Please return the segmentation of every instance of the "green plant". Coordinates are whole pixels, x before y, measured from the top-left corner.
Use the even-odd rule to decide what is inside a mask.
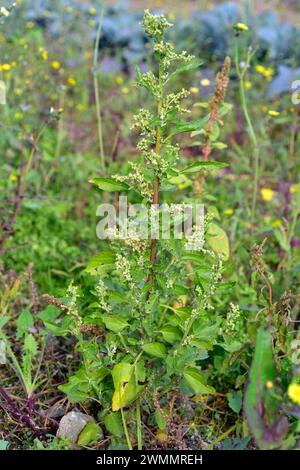
[[[299,419],[299,409],[300,400],[299,396],[300,388],[297,377],[295,377],[295,382],[290,384],[288,388],[288,395],[290,402],[283,394],[284,379],[283,370],[284,363],[279,363],[278,355],[274,354],[276,346],[276,342],[269,331],[264,328],[259,328],[257,335],[256,344],[254,356],[244,397],[244,407],[249,426],[252,433],[259,448],[267,450],[276,449],[289,449],[298,447],[297,439],[298,435],[298,430],[297,421],[291,422],[293,417]],[[277,358],[277,368],[275,363]]]
[[[84,315],[80,314],[80,294],[77,287],[71,285],[65,309],[67,313],[59,324],[45,322],[51,332],[58,335],[75,334],[82,357],[82,366],[76,374],[70,377],[68,383],[60,387],[72,402],[95,400],[103,406],[102,417],[109,427],[119,433],[119,412],[128,448],[132,449],[136,441],[138,449],[142,449],[142,420],[146,418],[141,410],[149,410],[151,414],[160,409],[159,396],[161,392],[166,406],[174,394],[183,393],[188,395],[215,394],[215,389],[207,383],[207,373],[201,365],[216,342],[221,321],[214,313],[214,297],[222,277],[223,265],[219,241],[216,252],[205,248],[186,249],[186,244],[192,240],[202,241],[198,232],[180,240],[172,237],[167,240],[143,240],[135,238],[116,239],[111,242],[111,249],[99,253],[91,262],[86,270],[99,278],[93,293],[96,301],[84,308]],[[155,105],[151,110],[141,109],[134,120],[133,129],[139,132],[141,137],[137,146],[141,156],[139,161],[132,163],[132,172],[128,175],[109,178],[95,178],[92,182],[101,189],[120,192],[125,191],[144,203],[148,209],[162,201],[166,184],[177,186],[176,177],[182,174],[192,175],[205,169],[218,169],[222,164],[211,162],[198,162],[181,170],[177,162],[181,159],[179,143],[173,143],[173,138],[181,133],[199,131],[208,121],[209,117],[194,121],[181,120],[180,114],[188,112],[180,102],[189,95],[185,88],[177,92],[168,91],[176,75],[193,70],[199,65],[186,52],[176,53],[173,45],[164,39],[165,31],[172,26],[162,15],[156,17],[146,10],[143,23],[146,32],[152,41],[157,68],[144,74],[137,68],[138,85],[148,91]],[[228,65],[215,86],[222,102],[227,84]],[[185,299],[181,305],[176,304],[176,299],[180,296]],[[132,428],[132,421],[136,421],[136,436]],[[191,274],[186,268],[187,263],[193,266]],[[86,334],[95,331],[91,339],[86,339]]]
[[[18,343],[22,340],[22,351],[20,360],[15,352],[11,336],[6,335],[3,329],[5,325],[10,321],[8,316],[1,315],[0,322],[0,339],[4,345],[5,357],[8,363],[14,371],[21,383],[27,396],[29,413],[32,412],[34,405],[34,394],[37,388],[41,385],[40,376],[40,371],[43,361],[46,342],[46,336],[42,336],[42,346],[40,351],[38,351],[38,342],[33,334],[28,331],[34,327],[34,318],[28,309],[23,309],[16,321],[17,329],[15,339]]]
[[[241,58],[239,38],[241,32],[249,30],[247,26],[241,23],[237,23],[235,26],[236,35],[235,42],[235,64],[236,70],[239,80],[239,84],[240,100],[247,126],[247,130],[253,153],[253,186],[251,212],[251,225],[253,226],[256,210],[258,189],[259,177],[259,145],[256,133],[250,116],[248,104],[246,96],[245,84],[246,76],[250,63],[256,51],[250,47],[247,52],[245,61],[241,64]]]

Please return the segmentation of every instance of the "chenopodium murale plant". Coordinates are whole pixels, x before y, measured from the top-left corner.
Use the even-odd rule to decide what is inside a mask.
[[[94,292],[95,302],[85,308],[84,325],[96,325],[99,331],[93,332],[92,340],[80,339],[85,345],[89,340],[89,366],[95,372],[90,389],[87,384],[89,373],[84,366],[63,388],[71,400],[77,401],[85,394],[86,399],[93,398],[102,404],[104,418],[107,413],[121,413],[124,418],[123,408],[131,410],[134,405],[152,409],[152,398],[159,388],[167,395],[180,390],[188,394],[214,394],[214,388],[207,384],[207,376],[201,365],[216,342],[220,323],[214,312],[214,299],[222,277],[223,261],[217,254],[204,247],[197,250],[186,250],[186,239],[141,240],[134,236],[121,240],[116,236],[110,243],[110,249],[99,253],[86,269],[98,279]],[[145,10],[143,26],[153,45],[156,66],[153,71],[143,73],[136,67],[138,86],[145,88],[152,98],[154,104],[153,109],[141,109],[136,116],[132,128],[141,135],[137,145],[141,158],[131,164],[132,170],[129,175],[94,179],[93,183],[102,189],[114,191],[127,191],[138,195],[148,208],[163,201],[164,186],[172,185],[173,178],[181,174],[180,165],[180,146],[172,140],[178,133],[198,131],[207,124],[210,116],[194,121],[181,119],[181,115],[189,113],[182,103],[189,93],[184,89],[169,92],[174,77],[180,73],[193,70],[199,66],[193,57],[184,52],[177,53],[173,45],[165,40],[165,33],[172,26],[163,15],[156,16]],[[79,325],[82,331],[87,331],[87,326]],[[73,317],[78,326],[77,314]],[[97,356],[95,365],[93,354]]]

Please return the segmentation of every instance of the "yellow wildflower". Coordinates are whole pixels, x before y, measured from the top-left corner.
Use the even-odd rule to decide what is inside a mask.
[[[265,72],[265,76],[270,76],[274,75],[275,71],[272,67],[270,67],[266,69]]]
[[[173,21],[174,19],[175,21],[175,14],[173,13],[169,13],[168,16],[169,20]]]
[[[252,87],[252,83],[250,81],[246,81],[245,80],[244,85],[246,89],[250,89]]]
[[[2,65],[2,70],[5,71],[10,71],[11,69],[11,65],[7,63],[6,63]]]
[[[270,380],[266,382],[266,387],[269,389],[273,388],[273,384],[274,385],[272,381]]]
[[[11,65],[12,67],[16,67],[17,66],[17,62],[16,61],[12,61]]]
[[[282,225],[282,221],[279,219],[277,219],[272,222],[272,227],[277,228],[275,227],[280,227]]]
[[[190,92],[193,94],[198,94],[199,92],[199,88],[197,87],[190,87]]]
[[[93,16],[97,14],[97,12],[96,8],[92,7],[89,9],[89,14]]]
[[[234,29],[237,31],[248,31],[249,29],[249,28],[246,24],[239,22],[234,25]]]
[[[263,113],[267,113],[268,109],[267,106],[263,105],[261,109]]]
[[[68,80],[68,84],[72,86],[75,86],[77,82],[75,78],[73,77],[69,77]]]
[[[56,61],[52,61],[51,65],[53,69],[57,70],[61,68],[61,63],[59,61],[55,60]]]
[[[122,87],[121,92],[124,94],[128,94],[129,92],[129,88],[127,87]]]
[[[48,59],[48,52],[46,50],[42,49],[41,52],[41,56],[44,61],[47,61]]]
[[[290,188],[290,193],[293,194],[297,193],[299,190],[299,185],[292,185]]]
[[[184,189],[185,185],[182,183],[181,182],[178,186],[178,190],[181,191]]]
[[[12,182],[16,182],[17,180],[17,176],[13,174],[12,173],[9,177],[9,180]]]
[[[262,189],[261,190],[261,195],[263,200],[267,202],[271,201],[273,199],[274,195],[274,191],[272,189],[268,188],[264,188]]]
[[[280,114],[281,113],[275,110],[269,110],[268,113],[269,116],[274,117],[278,117]]]
[[[263,65],[257,65],[255,68],[255,70],[259,73],[264,74],[266,69],[265,68]]]
[[[231,208],[227,209],[224,211],[224,214],[228,216],[232,216],[234,212],[235,211]]]
[[[210,80],[205,78],[206,79],[202,79],[201,82],[200,82],[203,87],[208,87],[210,84],[211,83]]]
[[[121,75],[117,75],[115,78],[116,83],[119,85],[123,84],[124,83],[124,79]]]
[[[300,405],[300,385],[298,384],[290,384],[288,388],[288,395],[291,400],[299,405]]]
[[[34,28],[35,24],[34,21],[29,21],[28,23],[27,21],[26,27],[27,29],[31,29]]]

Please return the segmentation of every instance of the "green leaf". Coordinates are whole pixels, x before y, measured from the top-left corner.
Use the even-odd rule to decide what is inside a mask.
[[[207,239],[208,243],[214,252],[223,257],[226,262],[230,256],[230,249],[229,240],[225,231],[215,223],[210,223],[208,228],[207,235],[208,235]]]
[[[102,316],[102,319],[105,324],[106,328],[116,333],[120,332],[128,326],[128,324],[122,317],[118,316]]]
[[[118,412],[112,412],[104,418],[104,423],[107,430],[116,437],[121,438],[123,434],[123,428],[120,413]]]
[[[126,191],[129,189],[129,185],[123,182],[118,181],[112,178],[94,178],[88,182],[92,184],[96,185],[99,189],[110,192],[117,192]]]
[[[142,73],[138,65],[136,64],[135,63],[134,67],[136,74],[138,82],[139,81],[142,79]]]
[[[142,392],[144,390],[144,386],[138,384],[138,379],[136,376],[136,367],[128,363],[118,363],[113,369],[112,374],[115,390],[112,399],[112,411],[117,411],[133,402]]]
[[[116,256],[114,252],[110,250],[106,250],[94,256],[90,261],[86,269],[86,271],[90,273],[91,274],[96,274],[97,270],[105,268],[105,271],[108,271],[114,268],[114,267]]]
[[[203,61],[199,61],[195,62],[189,63],[178,67],[175,71],[170,74],[168,80],[169,80],[175,76],[179,75],[178,74],[187,72],[192,71],[198,69],[202,64],[203,66]]]
[[[53,322],[60,314],[61,313],[59,309],[52,305],[48,305],[43,311],[38,314],[38,317],[43,321],[48,321]]]
[[[198,173],[199,171],[206,170],[217,170],[228,166],[226,163],[222,162],[215,162],[209,161],[205,162],[201,161],[200,162],[196,162],[190,166],[184,169],[181,173],[185,174],[189,174]]]
[[[94,396],[95,396],[95,390],[99,389],[99,385],[106,376],[110,374],[110,370],[105,367],[100,367],[98,366],[96,370],[91,370],[89,369],[81,368],[73,375],[69,379],[68,383],[58,386],[59,390],[63,391],[68,397],[68,400],[72,403],[84,402]],[[96,398],[98,395],[96,392]]]
[[[56,336],[63,336],[67,334],[70,330],[70,326],[73,322],[72,317],[68,316],[64,316],[62,321],[58,323],[44,320],[44,324],[47,330],[51,333]]]
[[[122,362],[116,365],[115,365],[112,371],[112,376],[115,388],[117,388],[121,383],[125,383],[129,381],[132,373],[133,371],[133,366],[129,363]]]
[[[159,428],[160,429],[164,429],[166,428],[168,423],[167,422],[166,420],[158,410],[155,410],[155,415],[154,413],[155,420]],[[166,416],[168,415],[168,411],[166,410],[162,410],[164,411]]]
[[[232,110],[233,106],[231,103],[222,102],[224,103],[222,105],[218,112],[218,117],[222,117],[226,115],[226,114]]]
[[[1,316],[0,319],[0,332],[1,330],[5,325],[8,322],[9,318],[5,316]]]
[[[21,313],[16,322],[17,328],[16,338],[17,340],[21,338],[34,324],[33,316],[31,314],[28,309],[24,309]]]
[[[220,142],[215,142],[212,144],[213,148],[220,150],[226,149],[228,146],[227,144]]]
[[[240,391],[233,391],[235,392],[230,392],[226,394],[226,396],[228,400],[229,407],[236,413],[238,414],[241,410],[242,406],[242,392]]]
[[[33,356],[36,355],[37,351],[37,342],[33,336],[32,334],[27,334],[29,335],[26,335],[24,343],[24,351],[26,351],[30,352]]]
[[[101,430],[99,426],[93,421],[90,421],[85,427],[80,434],[77,443],[81,446],[87,446],[90,442],[97,441],[97,440],[101,435]]]
[[[205,324],[203,321],[199,320],[195,320],[193,326],[193,333],[198,340],[206,340],[208,341],[216,339],[218,335],[220,327],[219,322],[217,322],[213,324]]]
[[[147,354],[160,358],[164,358],[166,354],[166,346],[163,344],[158,342],[154,342],[152,343],[148,343],[142,346],[142,348]]]
[[[272,394],[266,386],[267,382],[273,383],[277,375],[276,369],[274,363],[272,346],[270,333],[265,328],[259,328],[257,335],[256,344],[253,362],[250,371],[248,384],[245,391],[244,406],[246,417],[251,431],[259,448],[266,450],[270,450],[279,446],[281,441],[287,433],[289,423],[286,417],[280,415],[280,405],[281,399]]]
[[[8,449],[9,443],[9,442],[2,439],[0,439],[0,451],[4,451]]]
[[[181,133],[197,131],[203,128],[207,123],[209,119],[209,115],[208,115],[203,118],[193,121],[190,122],[186,121],[179,121],[174,127],[171,131],[166,140],[169,140],[176,135]]]
[[[204,375],[195,367],[191,367],[191,368],[186,369],[183,374],[184,378],[188,384],[189,386],[197,395],[202,394],[214,394],[216,390],[212,387],[206,384],[206,380]]]
[[[287,236],[287,235],[284,230],[279,228],[274,228],[276,229],[273,229],[274,234],[281,248],[287,252],[288,254],[291,250],[291,247],[288,241]]]
[[[166,325],[165,327],[160,330],[165,341],[166,341],[171,344],[172,344],[176,343],[180,341],[182,337],[182,334],[179,329],[174,326],[170,325]]]

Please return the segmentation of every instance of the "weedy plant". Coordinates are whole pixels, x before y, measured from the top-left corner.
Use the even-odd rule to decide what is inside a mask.
[[[40,371],[43,361],[46,342],[46,335],[43,336],[41,350],[38,352],[38,342],[33,335],[34,325],[34,318],[29,309],[22,310],[16,321],[17,330],[16,328],[15,342],[23,342],[22,347],[21,358],[19,359],[19,354],[14,351],[15,346],[12,336],[5,333],[4,329],[5,325],[10,324],[12,320],[10,317],[10,308],[11,304],[15,299],[18,293],[20,281],[16,280],[12,287],[5,290],[0,304],[2,314],[0,320],[0,348],[2,352],[1,357],[1,364],[7,364],[13,369],[19,380],[26,394],[29,414],[32,412],[34,405],[34,394],[37,388],[41,385],[40,376]],[[0,393],[4,393],[1,388]]]
[[[202,242],[202,236],[196,230],[188,237],[157,240],[143,240],[128,236],[124,241],[115,237],[110,243],[110,249],[100,252],[90,263],[87,269],[98,280],[93,291],[94,302],[81,295],[78,287],[71,285],[63,308],[66,312],[60,323],[45,321],[46,326],[56,335],[73,334],[77,339],[77,348],[82,356],[81,368],[61,388],[73,403],[93,400],[100,404],[99,418],[110,432],[119,438],[125,435],[128,448],[143,447],[143,422],[155,423],[166,434],[172,411],[172,404],[178,395],[206,395],[215,393],[203,364],[216,343],[221,321],[214,309],[214,296],[222,280],[223,261],[218,250],[214,251],[203,246],[194,250],[185,249],[188,241]],[[131,200],[142,202],[148,209],[162,201],[167,188],[177,188],[177,178],[182,174],[191,179],[205,170],[218,169],[222,164],[206,161],[198,161],[188,166],[181,164],[180,145],[174,142],[176,135],[186,132],[198,132],[203,128],[210,154],[211,124],[210,114],[196,121],[182,120],[181,115],[189,112],[182,103],[189,93],[186,89],[172,92],[172,80],[178,74],[196,69],[199,65],[187,52],[177,53],[173,45],[165,40],[165,33],[172,26],[163,15],[156,16],[145,10],[143,26],[152,43],[156,65],[153,70],[143,73],[136,67],[138,86],[147,90],[153,101],[152,109],[141,109],[135,117],[132,128],[141,135],[137,145],[141,157],[131,164],[133,170],[127,175],[93,179],[93,183],[99,188],[114,193],[126,192]],[[217,106],[223,101],[228,81],[229,59],[227,59],[222,73],[217,77],[215,96],[212,107],[217,125]]]

